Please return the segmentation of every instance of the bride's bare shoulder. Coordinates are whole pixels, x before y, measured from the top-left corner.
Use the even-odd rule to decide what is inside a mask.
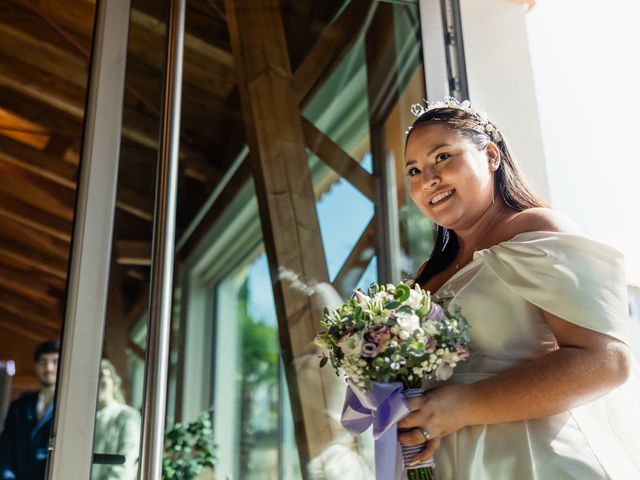
[[[574,221],[564,214],[553,209],[540,207],[528,209],[517,213],[508,219],[506,226],[511,236],[526,232],[535,231],[564,232],[565,233],[580,234],[584,233]]]

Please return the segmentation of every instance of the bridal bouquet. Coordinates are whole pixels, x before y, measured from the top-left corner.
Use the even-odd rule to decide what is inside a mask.
[[[363,433],[372,423],[376,442],[376,475],[378,479],[400,478],[403,463],[397,461],[397,422],[410,412],[404,398],[423,394],[420,389],[423,379],[447,380],[452,374],[456,364],[468,357],[468,324],[457,308],[451,314],[432,300],[430,294],[417,284],[412,288],[401,284],[372,285],[366,294],[359,290],[342,306],[333,310],[325,309],[322,325],[326,330],[317,335],[315,343],[328,350],[329,356],[323,354],[320,364],[321,368],[330,361],[337,374],[344,374],[349,384],[342,416],[342,425],[353,434]],[[433,462],[408,467],[408,479],[434,479]],[[414,447],[402,447],[405,461],[424,448],[424,444]]]

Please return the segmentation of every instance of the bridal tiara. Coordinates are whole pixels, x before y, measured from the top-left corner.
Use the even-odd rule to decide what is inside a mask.
[[[433,102],[416,103],[411,106],[410,111],[414,116],[419,117],[429,111],[436,109],[441,109],[445,108],[462,110],[472,115],[477,119],[491,139],[495,142],[500,142],[503,138],[499,131],[491,121],[486,113],[474,107],[468,99],[461,102],[452,97],[446,97],[444,100]],[[405,133],[407,134],[412,130],[411,126]]]

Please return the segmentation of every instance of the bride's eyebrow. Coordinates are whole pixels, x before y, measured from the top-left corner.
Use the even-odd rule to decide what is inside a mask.
[[[435,147],[427,153],[427,157],[431,156],[434,153],[439,149],[443,147],[450,147],[453,145],[449,144],[445,144],[447,143],[443,144],[440,144]],[[410,165],[418,163],[417,160],[408,160],[405,164],[405,168],[409,166]]]
[[[427,157],[431,156],[434,153],[439,149],[443,147],[449,147],[453,145],[448,144],[444,143],[446,144],[441,144],[435,147],[427,153]]]

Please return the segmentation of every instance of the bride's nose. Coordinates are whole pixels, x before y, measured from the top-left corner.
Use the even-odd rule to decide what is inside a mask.
[[[422,187],[424,191],[431,190],[437,186],[440,181],[439,177],[435,174],[433,173],[425,172],[423,176],[422,185]]]

